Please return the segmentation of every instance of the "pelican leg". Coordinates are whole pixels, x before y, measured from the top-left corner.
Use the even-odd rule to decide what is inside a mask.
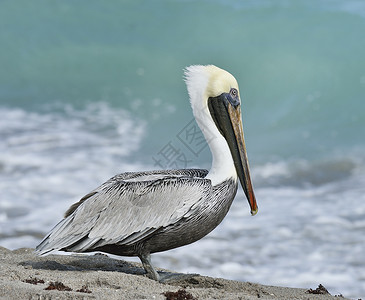
[[[149,253],[145,253],[138,256],[140,259],[146,272],[146,275],[151,279],[158,281],[162,283],[170,283],[176,281],[186,280],[196,276],[199,276],[199,274],[191,274],[171,273],[167,272],[169,273],[164,272],[160,275],[155,269],[152,265],[151,260],[151,256]]]
[[[154,280],[158,281],[160,280],[160,276],[152,265],[151,260],[151,256],[148,252],[147,254],[143,254],[139,255],[139,257],[147,274],[148,277]]]

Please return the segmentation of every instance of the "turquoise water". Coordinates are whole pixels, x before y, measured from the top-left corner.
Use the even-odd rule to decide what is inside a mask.
[[[365,145],[361,133],[364,124],[365,66],[364,5],[357,1],[200,1],[122,1],[110,1],[106,3],[97,1],[65,1],[50,3],[39,1],[2,1],[0,9],[1,41],[0,97],[2,105],[14,106],[37,110],[51,103],[67,103],[78,107],[94,101],[104,101],[115,107],[121,107],[132,112],[135,116],[148,121],[151,129],[148,133],[154,146],[152,153],[158,150],[159,143],[153,143],[156,131],[168,136],[178,131],[181,124],[190,120],[191,114],[182,77],[182,69],[189,64],[215,64],[230,71],[238,78],[245,103],[244,112],[249,148],[265,161],[267,155],[303,156],[324,155],[337,149],[346,151],[350,148]]]
[[[169,267],[190,272],[195,271],[242,280],[256,280],[263,283],[302,286],[321,283],[348,296],[364,297],[365,236],[365,154],[365,4],[361,1],[138,1],[3,1],[0,5],[0,182],[0,245],[9,247],[34,246],[67,207],[90,190],[118,172],[173,167],[199,166],[209,168],[210,154],[207,148],[191,150],[181,139],[183,128],[194,125],[183,78],[183,68],[192,64],[214,64],[231,72],[239,82],[243,105],[243,117],[248,154],[261,211],[257,222],[232,214],[211,238],[192,246],[203,256],[220,233],[235,239],[236,222],[243,222],[243,230],[257,225],[258,236],[247,250],[252,252],[252,259],[241,261],[239,252],[227,243],[227,250],[232,260],[228,267],[215,254],[205,265],[192,259],[189,247],[183,248],[178,264]],[[156,164],[166,146],[172,146],[186,159]],[[317,235],[338,236],[338,232],[351,240],[321,239]],[[298,261],[313,262],[313,269],[304,270]],[[253,264],[255,252],[265,262],[265,266]],[[294,268],[285,276],[285,258]],[[282,216],[277,203],[294,219]],[[281,253],[272,253],[279,243],[285,250]],[[304,244],[298,248],[291,244],[296,239]],[[314,254],[310,245],[322,245]],[[275,269],[283,273],[270,276]],[[166,261],[166,256],[161,256],[160,265]],[[323,273],[319,272],[315,265],[323,267]],[[249,213],[245,206],[238,209]],[[222,267],[213,266],[219,260]],[[229,274],[227,268],[238,272]]]

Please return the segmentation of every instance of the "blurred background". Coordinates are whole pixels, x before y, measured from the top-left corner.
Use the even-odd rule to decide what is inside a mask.
[[[194,244],[153,256],[154,265],[180,271],[276,285],[315,288],[320,282],[332,293],[356,298],[365,296],[365,29],[365,2],[356,0],[288,1],[281,0],[145,1],[48,1],[2,0],[0,4],[0,245],[11,249],[36,246],[44,235],[61,219],[65,210],[84,195],[117,173],[161,168],[210,167],[211,155],[205,144],[195,147],[185,133],[195,127],[183,76],[183,69],[190,64],[214,64],[231,72],[239,81],[246,143],[259,209],[259,214],[252,219],[243,192],[239,190],[231,211],[221,225],[207,237]]]

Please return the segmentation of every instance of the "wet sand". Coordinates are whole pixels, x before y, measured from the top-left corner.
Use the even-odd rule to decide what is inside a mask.
[[[325,291],[316,287],[309,287],[305,289],[268,286],[255,283],[234,281],[197,275],[167,283],[158,283],[144,276],[144,270],[139,263],[129,262],[113,259],[103,255],[49,255],[41,258],[33,253],[34,249],[24,248],[12,251],[0,246],[0,300],[7,299],[136,299],[245,299],[317,299],[347,299],[338,295],[334,296],[327,294],[317,294]]]

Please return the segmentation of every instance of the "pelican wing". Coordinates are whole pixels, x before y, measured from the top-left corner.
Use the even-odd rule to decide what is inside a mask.
[[[179,177],[191,177],[204,178],[208,173],[208,171],[204,169],[177,169],[175,170],[162,170],[143,172],[127,172],[119,174],[113,177],[96,189],[86,195],[78,202],[72,205],[65,213],[65,217],[67,217],[73,212],[74,212],[79,205],[100,190],[112,184],[116,181],[126,181],[131,182],[136,181],[134,182],[143,181],[152,181],[170,177],[172,176]]]
[[[110,244],[129,245],[144,239],[156,231],[190,215],[201,201],[211,192],[211,181],[203,178],[206,174],[206,170],[197,170],[193,172],[189,170],[175,170],[175,171],[136,173],[126,173],[118,175],[112,178],[98,188],[87,195],[69,209],[64,219],[54,227],[37,248],[37,251],[43,254],[53,250],[66,250],[80,252]]]

